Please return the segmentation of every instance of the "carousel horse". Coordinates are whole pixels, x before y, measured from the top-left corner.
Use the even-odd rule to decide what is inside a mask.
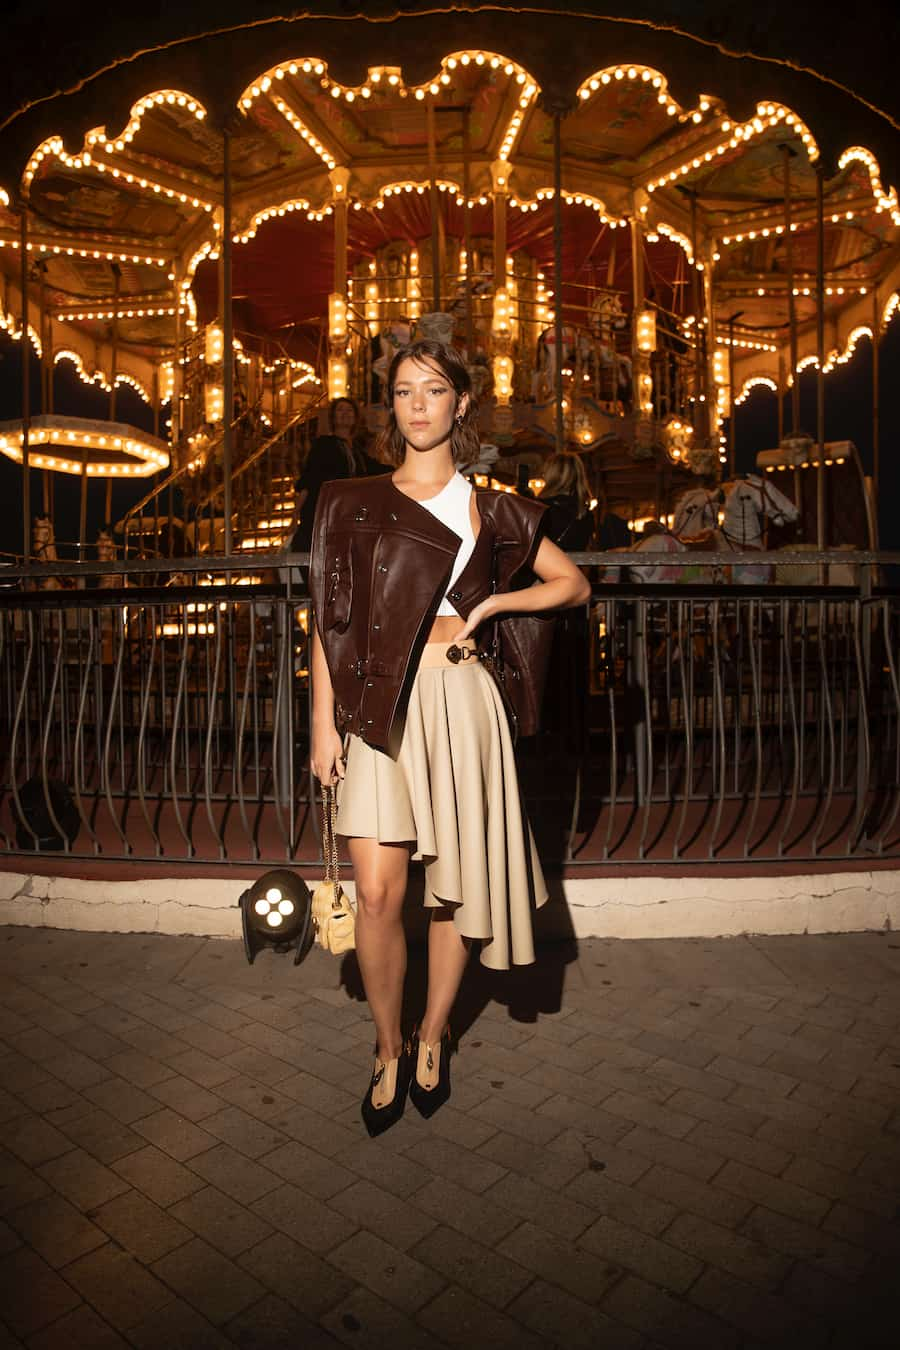
[[[100,531],[96,543],[97,557],[100,562],[113,562],[117,560],[117,549],[112,534],[105,528]],[[97,588],[106,589],[118,589],[128,585],[128,578],[124,576],[120,577],[113,575],[105,574],[100,577]]]
[[[53,523],[49,516],[39,516],[34,519],[32,535],[32,554],[35,564],[59,562],[55,541],[55,536]],[[65,588],[67,584],[65,580],[57,576],[48,576],[39,581],[38,590],[53,590]]]
[[[712,567],[680,567],[673,562],[654,567],[634,568],[634,578],[648,582],[712,580],[728,580],[745,585],[767,584],[774,577],[771,564],[744,564],[732,567],[727,564],[727,553],[764,550],[764,522],[781,526],[796,522],[799,513],[794,503],[770,483],[756,474],[725,482],[719,489],[690,489],[677,502],[672,531],[654,532],[634,545],[633,552],[657,552],[675,554],[686,551],[723,555],[715,560]]]

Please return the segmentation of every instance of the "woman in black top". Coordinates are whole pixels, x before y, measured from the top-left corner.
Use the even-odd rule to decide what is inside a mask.
[[[330,434],[318,436],[313,442],[302,472],[295,484],[295,510],[299,518],[299,525],[294,534],[291,547],[293,552],[307,552],[310,547],[313,521],[322,484],[327,481],[389,472],[389,466],[381,464],[366,453],[356,439],[360,421],[358,406],[351,398],[343,397],[332,400],[329,410]]]
[[[544,484],[538,500],[548,508],[544,518],[544,534],[565,551],[587,551],[592,536],[594,523],[590,508],[590,494],[584,466],[580,456],[574,452],[563,451],[551,455],[544,465]]]

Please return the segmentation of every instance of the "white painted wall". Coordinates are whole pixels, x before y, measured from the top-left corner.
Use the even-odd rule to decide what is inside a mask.
[[[773,876],[637,876],[571,880],[551,887],[552,899],[538,917],[541,936],[646,938],[737,936],[744,933],[779,934],[850,932],[900,927],[900,869]],[[0,871],[0,923],[87,931],[150,932],[236,938],[241,934],[237,898],[253,879],[143,879],[109,882]],[[352,882],[345,887],[352,896]]]

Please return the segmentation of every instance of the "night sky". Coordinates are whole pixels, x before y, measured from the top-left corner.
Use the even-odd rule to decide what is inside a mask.
[[[895,320],[881,339],[881,488],[879,496],[880,547],[900,550],[900,526],[895,507],[900,495],[900,403],[895,395],[900,383],[900,320]],[[826,376],[826,440],[850,439],[857,445],[866,474],[872,470],[871,342],[861,341],[852,360]],[[757,451],[777,446],[777,412],[775,396],[769,390],[757,389],[737,411],[736,438],[738,471],[753,470]],[[83,384],[67,362],[55,369],[54,403],[58,413],[103,418],[108,414],[108,394]],[[20,552],[22,539],[21,468],[0,455],[0,515],[3,553]],[[0,420],[21,417],[21,372],[19,344],[0,334]],[[78,539],[79,482],[74,476],[58,474],[54,476],[56,531],[58,542]],[[152,432],[152,411],[127,385],[117,391],[117,419]],[[127,508],[149,490],[151,479],[113,482],[113,519],[120,519]],[[816,374],[811,369],[801,376],[801,427],[814,437],[816,428]],[[103,522],[106,481],[88,480],[88,540],[93,542]],[[43,500],[42,474],[32,470],[32,507],[39,511]],[[37,359],[32,357],[32,413],[39,413],[39,380]]]

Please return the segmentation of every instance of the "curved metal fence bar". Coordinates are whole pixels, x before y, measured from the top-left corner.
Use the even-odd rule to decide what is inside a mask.
[[[900,588],[871,587],[868,564],[859,567],[860,586],[848,587],[611,582],[604,573],[609,554],[574,555],[591,572],[593,599],[573,615],[545,698],[546,730],[518,746],[523,790],[547,869],[682,867],[885,860],[900,858]],[[308,595],[296,582],[303,555],[273,554],[245,558],[3,569],[0,608],[0,859],[33,858],[36,852],[103,863],[125,860],[246,866],[317,863],[320,849],[309,769]],[[900,555],[880,555],[879,569],[900,563]],[[636,554],[628,561],[633,576],[644,563]]]

